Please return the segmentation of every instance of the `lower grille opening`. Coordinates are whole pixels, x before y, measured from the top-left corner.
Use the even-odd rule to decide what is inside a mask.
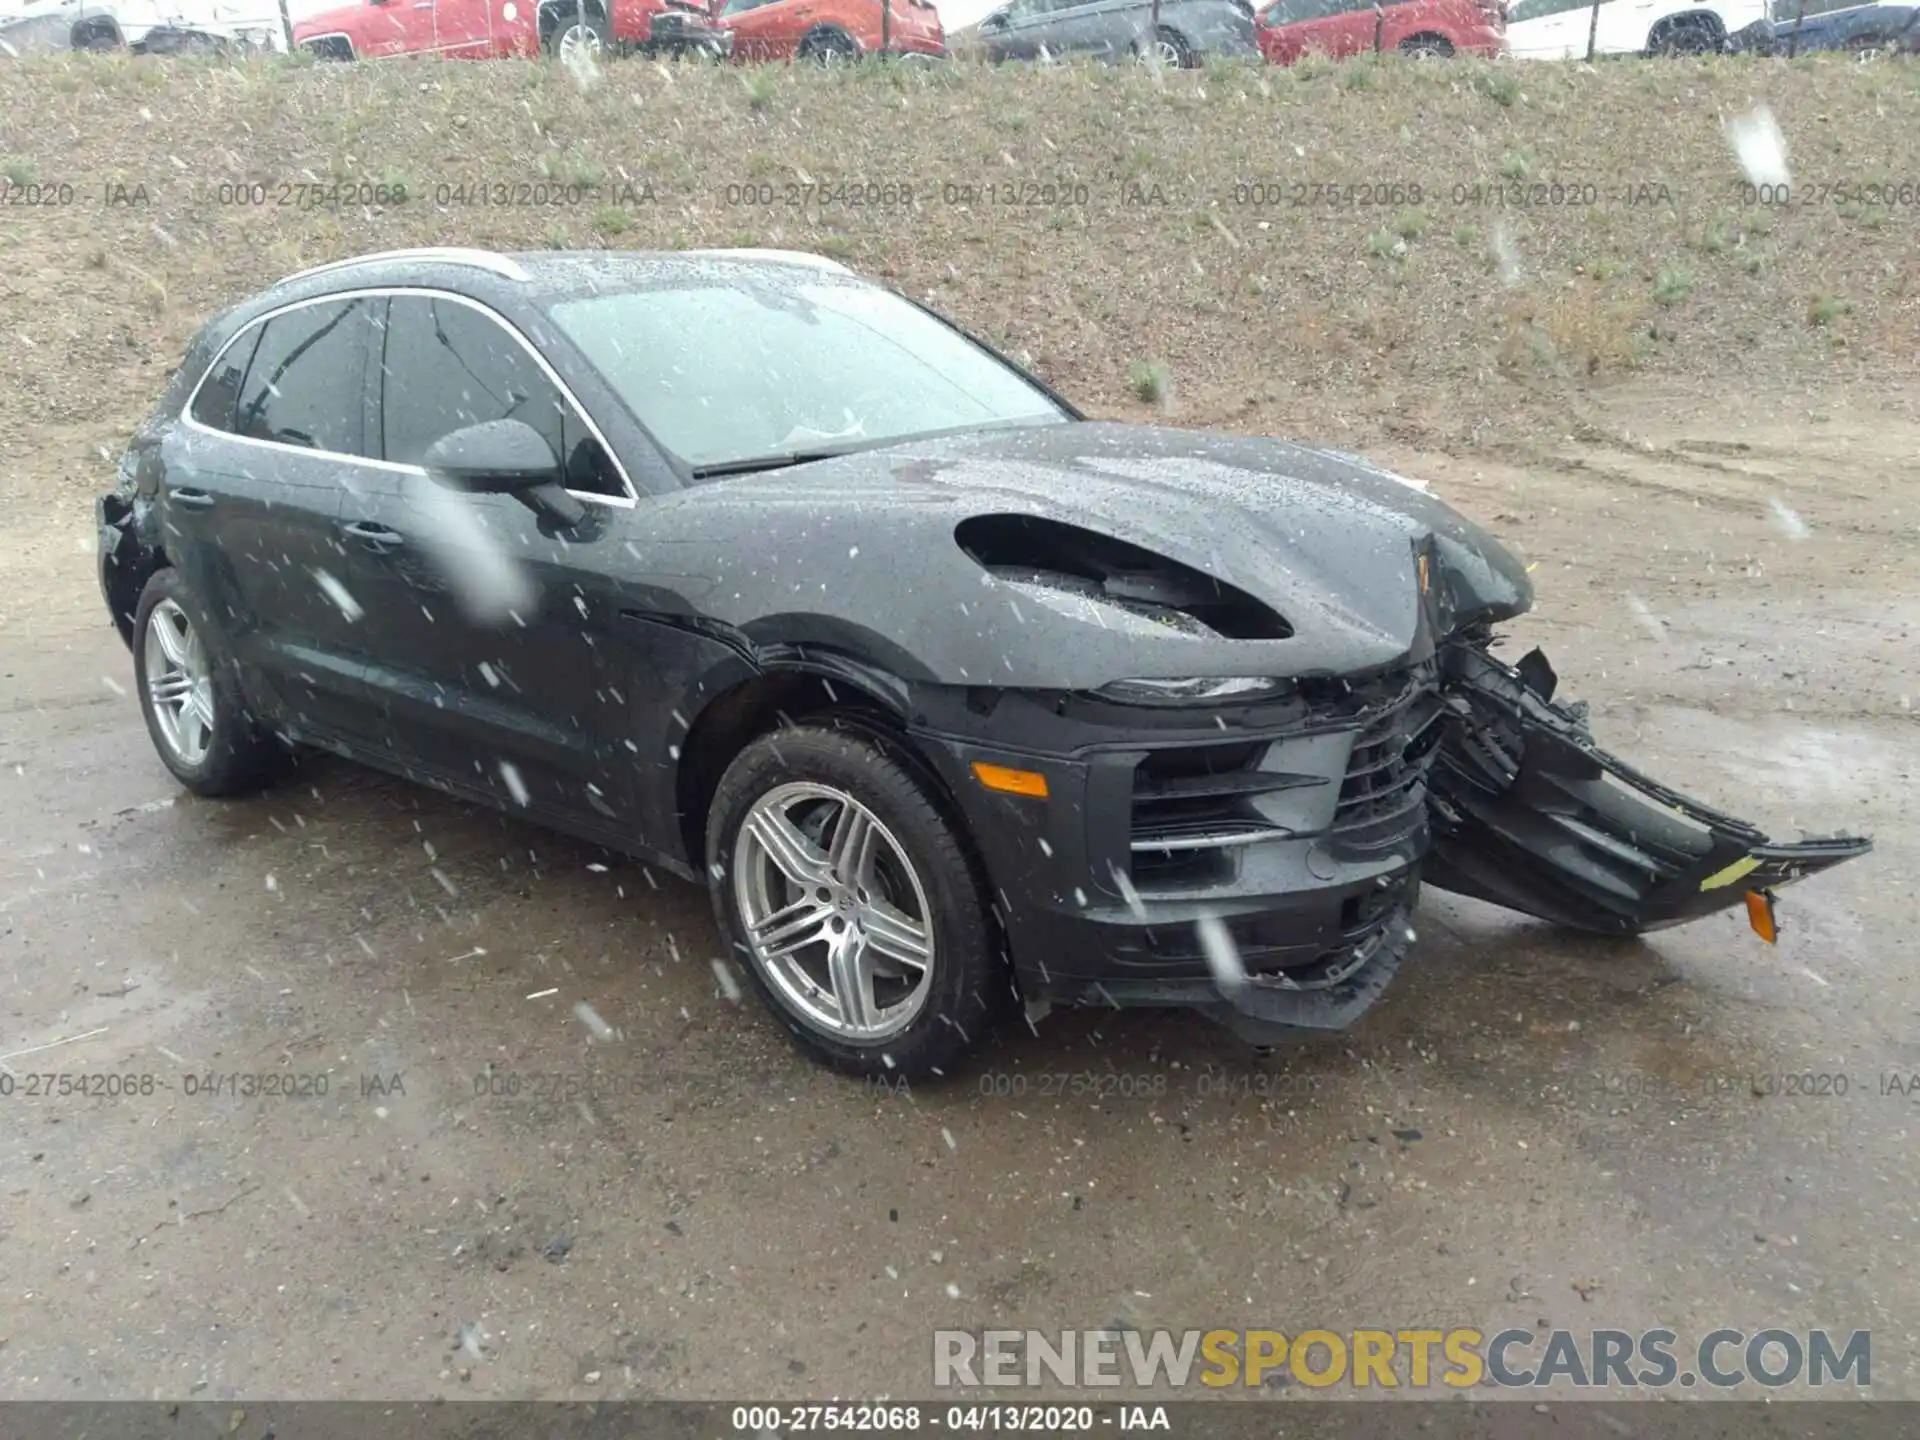
[[[1297,727],[1310,735],[1357,726],[1329,825],[1324,808],[1296,806],[1275,798],[1287,791],[1334,784],[1333,774],[1301,773],[1262,768],[1272,747],[1287,744],[1286,732],[1254,740],[1172,747],[1143,755],[1134,770],[1129,850],[1133,879],[1169,889],[1230,880],[1246,846],[1299,834],[1326,833],[1350,849],[1366,851],[1396,844],[1425,820],[1428,775],[1443,737],[1447,714],[1439,696],[1436,668],[1430,663],[1361,681],[1314,681],[1316,712]],[[1275,816],[1313,814],[1309,829],[1290,829]]]
[[[1266,749],[1265,741],[1186,747],[1149,753],[1135,769],[1130,849],[1133,879],[1159,886],[1196,886],[1228,878],[1232,863],[1224,845],[1204,842],[1245,834],[1252,820],[1235,779],[1251,774]]]

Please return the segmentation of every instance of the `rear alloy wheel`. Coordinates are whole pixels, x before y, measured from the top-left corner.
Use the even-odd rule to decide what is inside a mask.
[[[563,22],[549,35],[548,51],[563,64],[570,67],[583,63],[596,63],[605,59],[611,41],[607,21],[603,15],[578,13],[574,17]]]
[[[709,818],[709,876],[719,923],[759,994],[804,1050],[837,1068],[863,1074],[916,1079],[950,1064],[981,1040],[1010,984],[994,947],[975,873],[957,833],[907,766],[865,733],[808,726],[780,731],[750,744],[730,766],[715,795]]]
[[[1193,68],[1197,62],[1194,52],[1182,36],[1170,29],[1162,26],[1155,34],[1152,40],[1139,51],[1139,58],[1146,62],[1176,69]]]
[[[135,612],[133,643],[136,678],[144,718],[160,758],[187,789],[204,796],[223,796],[258,788],[271,779],[288,757],[285,748],[245,713],[224,647],[175,570],[162,569],[148,581]]]

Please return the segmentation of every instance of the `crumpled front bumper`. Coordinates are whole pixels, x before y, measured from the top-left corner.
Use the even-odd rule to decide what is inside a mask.
[[[709,55],[716,58],[725,58],[732,53],[735,37],[731,30],[716,25],[703,14],[670,8],[654,16],[651,23],[649,47],[659,51]]]
[[[1553,674],[1538,651],[1511,667],[1487,654],[1485,638],[1448,640],[1429,660],[1388,677],[1329,683],[1351,691],[1345,702],[1253,704],[1176,715],[1003,693],[980,715],[934,714],[914,738],[960,806],[980,853],[1023,997],[1079,1005],[1192,1007],[1256,1042],[1353,1025],[1383,994],[1416,940],[1414,913],[1422,882],[1587,931],[1625,935],[1682,923],[1759,895],[1770,940],[1773,889],[1868,852],[1870,841],[1850,836],[1785,843],[1644,777],[1593,743],[1580,708],[1552,704]],[[995,793],[975,780],[976,762],[1043,774],[1045,798]]]
[[[1346,1028],[1379,998],[1407,954],[1429,828],[1424,782],[1441,714],[1432,663],[1354,687],[1327,706],[1292,702],[1164,712],[1085,704],[1046,705],[1012,693],[972,736],[923,728],[914,737],[961,808],[984,864],[1023,998],[1075,1005],[1188,1007],[1200,1010],[1260,1044],[1292,1032]],[[973,778],[976,763],[1044,774],[1045,798],[994,793]],[[1226,936],[1227,959],[1209,952],[1208,933]]]

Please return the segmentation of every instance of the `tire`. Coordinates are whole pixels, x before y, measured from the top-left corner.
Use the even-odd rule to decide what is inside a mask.
[[[823,28],[812,32],[803,38],[796,50],[796,59],[824,66],[857,60],[861,54],[857,43],[843,31],[835,28]]]
[[[610,23],[605,13],[580,10],[550,31],[544,43],[547,55],[565,62],[576,47],[582,47],[594,61],[604,60],[612,51],[612,35]]]
[[[710,889],[721,932],[763,1002],[806,1054],[836,1069],[859,1075],[916,1079],[945,1069],[981,1043],[1013,989],[984,900],[985,890],[959,829],[935,803],[910,756],[895,753],[890,741],[862,730],[811,724],[777,731],[748,744],[726,770],[709,809],[706,856]],[[750,926],[789,916],[770,930],[778,945],[749,940]],[[836,851],[854,833],[864,840],[852,862]],[[899,958],[918,948],[926,963]],[[836,952],[852,964],[836,974]]]
[[[1445,37],[1431,34],[1414,36],[1402,42],[1398,48],[1403,55],[1416,59],[1451,59],[1455,53],[1454,47]]]
[[[1711,23],[1703,19],[1690,18],[1672,23],[1649,39],[1648,54],[1654,56],[1678,56],[1710,53],[1721,48],[1720,40]]]
[[[158,570],[146,583],[136,608],[133,631],[133,660],[142,713],[160,759],[188,791],[214,798],[254,791],[274,780],[290,758],[287,749],[248,714],[242,702],[233,660],[203,607],[174,569]]]
[[[103,20],[90,20],[75,29],[72,39],[72,48],[77,51],[96,53],[110,53],[122,48],[121,36],[111,23]]]

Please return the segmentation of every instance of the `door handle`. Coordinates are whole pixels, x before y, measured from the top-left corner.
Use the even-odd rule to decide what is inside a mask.
[[[343,528],[345,534],[352,538],[370,546],[397,547],[404,543],[404,537],[398,533],[369,522],[357,521],[346,524]]]
[[[212,507],[215,502],[215,497],[207,491],[191,487],[171,487],[168,492],[169,499],[185,508],[198,509],[207,509]]]

